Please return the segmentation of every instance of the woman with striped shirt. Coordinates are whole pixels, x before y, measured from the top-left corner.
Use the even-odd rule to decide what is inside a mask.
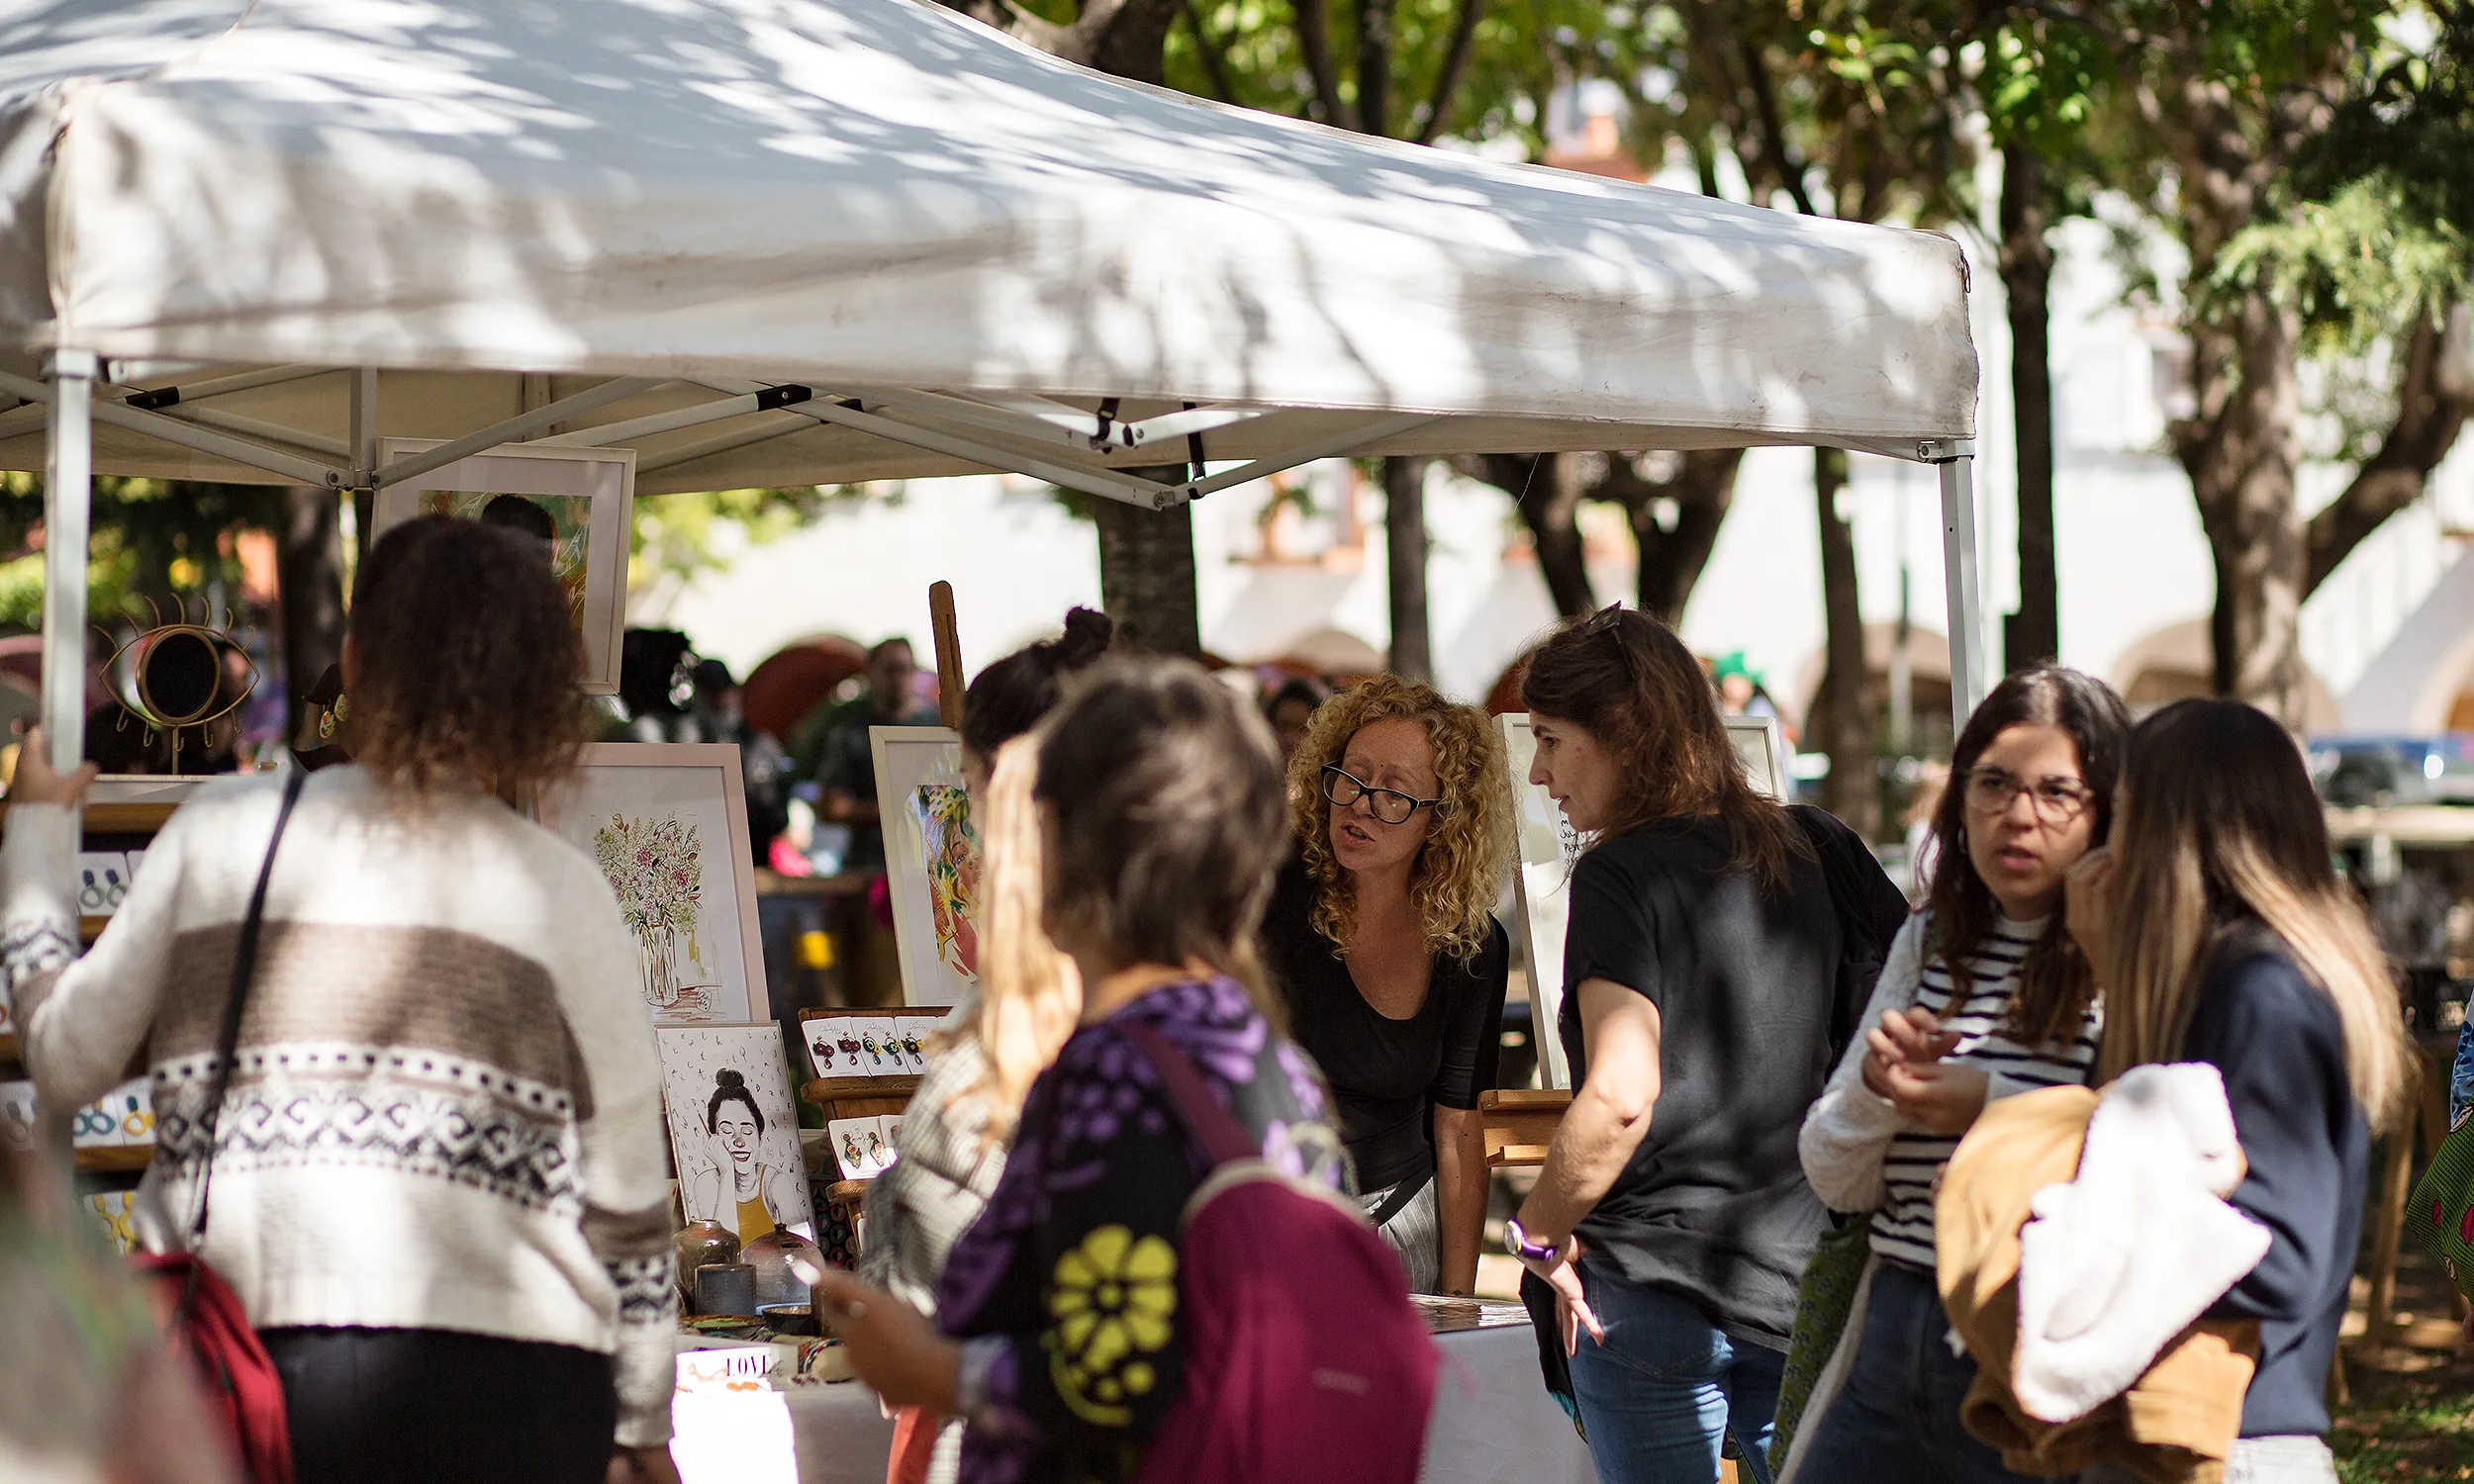
[[[1971,716],[1955,745],[1951,784],[1933,821],[1939,864],[1924,906],[1894,942],[1866,1018],[1875,1026],[1848,1051],[1801,1131],[1800,1154],[1811,1186],[1834,1211],[1869,1214],[1870,1264],[1836,1356],[1816,1391],[1786,1473],[1841,1484],[1931,1479],[1955,1484],[2014,1479],[1995,1450],[1965,1433],[1958,1411],[1975,1374],[1971,1358],[1952,1353],[1935,1280],[1934,1192],[1943,1167],[1987,1101],[2046,1085],[2085,1083],[2095,1065],[2100,1016],[2092,974],[2061,922],[2065,872],[2106,835],[2130,721],[2118,696],[2098,680],[2059,667],[2040,667],[2007,679]]]

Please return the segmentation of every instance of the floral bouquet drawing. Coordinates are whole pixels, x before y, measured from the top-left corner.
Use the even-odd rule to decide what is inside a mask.
[[[974,920],[981,871],[981,852],[966,788],[950,784],[929,783],[918,786],[909,804],[920,835],[939,961],[966,978],[977,979],[977,932]]]
[[[698,907],[703,887],[700,827],[673,816],[641,817],[615,815],[593,835],[597,864],[611,882],[627,926],[638,945],[645,1000],[668,1018],[693,1021],[711,1019],[714,983],[706,973],[698,932]],[[685,961],[680,957],[684,937]]]

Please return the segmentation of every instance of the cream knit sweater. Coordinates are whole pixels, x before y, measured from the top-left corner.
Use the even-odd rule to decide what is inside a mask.
[[[629,939],[607,881],[579,851],[472,788],[400,811],[361,769],[341,766],[309,779],[277,856],[234,1074],[215,1140],[211,1223],[204,1254],[234,1286],[256,1326],[430,1328],[564,1345],[616,1354],[621,1444],[654,1445],[668,1438],[676,1306],[656,1057]],[[13,993],[27,1063],[48,1106],[81,1105],[141,1067],[151,1069],[158,1147],[139,1194],[138,1235],[150,1251],[181,1246],[207,1142],[200,1121],[240,923],[280,803],[280,782],[260,777],[202,787],[151,844],[142,877],[92,951],[76,959],[75,817],[59,806],[12,806],[0,855],[0,983]]]

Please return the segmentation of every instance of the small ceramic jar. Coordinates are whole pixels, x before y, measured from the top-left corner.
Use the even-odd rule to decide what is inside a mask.
[[[740,1256],[740,1245],[736,1236],[714,1218],[697,1218],[675,1235],[674,1242],[678,1277],[688,1312],[696,1312],[694,1284],[696,1271],[700,1266],[736,1264]]]

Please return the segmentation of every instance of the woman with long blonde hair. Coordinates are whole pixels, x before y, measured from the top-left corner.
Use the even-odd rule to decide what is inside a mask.
[[[2159,710],[2133,731],[2111,847],[2086,856],[2069,876],[2067,925],[2100,974],[2108,1006],[2099,1072],[2107,1080],[2144,1063],[2207,1062],[2219,1068],[2248,1172],[2230,1200],[2272,1234],[2268,1254],[2210,1311],[2212,1317],[2258,1321],[2260,1352],[2227,1476],[2333,1481],[2324,1385],[2342,1320],[2360,1228],[2372,1129],[2392,1126],[2405,1107],[2407,1057],[2396,990],[2365,916],[2332,868],[2323,813],[2295,742],[2270,716],[2236,700],[2189,699]]]
[[[1329,1080],[1356,1170],[1361,1198],[1403,1261],[1412,1289],[1467,1295],[1474,1290],[1488,1180],[1477,1095],[1494,1084],[1508,970],[1508,938],[1491,915],[1512,851],[1511,794],[1501,743],[1483,711],[1451,702],[1431,688],[1380,675],[1331,698],[1316,711],[1288,772],[1289,810],[1300,853],[1281,874],[1263,928],[1268,963],[1285,991],[1294,1036]]]

